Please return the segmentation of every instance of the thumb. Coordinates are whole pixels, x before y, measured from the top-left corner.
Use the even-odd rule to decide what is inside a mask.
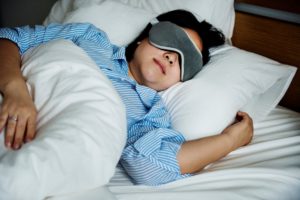
[[[249,115],[245,112],[239,111],[237,113],[236,119],[239,121],[241,121],[247,117]]]

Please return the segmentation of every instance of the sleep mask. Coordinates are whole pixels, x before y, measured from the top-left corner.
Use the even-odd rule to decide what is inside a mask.
[[[181,68],[181,81],[186,81],[191,79],[195,74],[201,70],[203,66],[202,55],[200,51],[196,45],[186,32],[179,26],[173,23],[166,21],[162,21],[164,22],[159,22],[153,25],[149,32],[149,42],[154,46],[160,49],[177,52],[180,56],[181,62],[180,64]]]

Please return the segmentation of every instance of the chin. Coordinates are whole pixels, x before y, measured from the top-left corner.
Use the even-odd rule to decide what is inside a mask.
[[[158,91],[158,92],[163,90],[163,88],[162,87],[157,85],[158,84],[154,84],[150,82],[149,84],[149,82],[145,84],[144,85],[154,90]]]

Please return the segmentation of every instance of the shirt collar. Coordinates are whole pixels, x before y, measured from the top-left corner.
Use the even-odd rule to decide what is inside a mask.
[[[114,60],[118,60],[119,59],[127,61],[126,60],[125,51],[125,47],[121,47],[115,46],[113,48],[113,53],[112,57]]]

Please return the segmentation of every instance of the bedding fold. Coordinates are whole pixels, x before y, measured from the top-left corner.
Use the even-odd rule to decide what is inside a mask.
[[[105,185],[113,175],[126,141],[126,119],[124,105],[111,83],[84,51],[70,41],[64,40],[58,40],[43,44],[26,52],[22,60],[22,72],[31,88],[33,99],[38,111],[37,126],[37,135],[34,141],[24,144],[19,151],[8,150],[4,147],[3,134],[0,135],[0,199],[11,200],[40,200],[50,196],[64,195],[96,188]]]

